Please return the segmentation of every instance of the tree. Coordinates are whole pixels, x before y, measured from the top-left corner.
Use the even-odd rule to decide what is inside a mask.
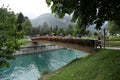
[[[43,35],[49,34],[49,24],[48,26],[47,22],[44,22],[42,27],[42,31]]]
[[[46,0],[47,4],[50,6],[51,6],[52,13],[53,13],[57,14],[61,19],[66,13],[70,15],[72,14],[72,21],[75,21],[73,22],[77,21],[77,23],[81,23],[78,25],[82,27],[85,28],[85,29],[83,29],[85,32],[86,26],[87,27],[92,24],[96,24],[96,28],[99,29],[100,29],[100,26],[106,21],[111,20],[120,21],[120,1],[118,0]],[[79,19],[81,20],[78,20]]]
[[[53,28],[53,32],[56,34],[58,34],[58,26],[57,25]]]
[[[62,28],[60,28],[58,29],[58,33],[60,36],[64,36],[65,34],[64,29]]]
[[[49,34],[53,34],[53,28],[52,25],[49,29]]]
[[[31,35],[34,35],[39,34],[40,30],[39,31],[39,27],[32,27],[31,31]]]
[[[40,24],[38,27],[39,33],[38,34],[42,35],[42,28]]]
[[[108,24],[108,29],[111,35],[120,34],[120,21],[109,21]]]
[[[18,25],[17,30],[20,31],[22,30],[22,24],[25,20],[25,19],[22,13],[20,12],[18,15],[18,17],[16,22]]]
[[[31,34],[32,26],[32,25],[28,17],[25,17],[24,22],[22,22],[22,30],[26,31],[25,32],[25,34],[30,35]]]
[[[11,54],[13,54],[15,50],[19,49],[20,45],[20,44],[17,43],[18,38],[19,40],[20,35],[18,35],[22,32],[17,32],[16,17],[14,13],[15,12],[9,11],[7,10],[9,9],[2,7],[0,9],[0,68],[2,67],[9,66],[9,62],[7,62],[11,59],[13,59],[13,55]]]
[[[18,24],[22,24],[25,20],[25,19],[22,13],[20,12],[18,15],[17,22]]]
[[[96,32],[95,31],[93,35],[95,36],[98,36],[98,33]]]
[[[84,31],[85,28],[81,27],[81,24],[79,22],[80,19],[78,19],[78,21],[75,27],[74,28],[74,34],[73,32],[74,36],[78,35],[82,36],[80,35],[83,35]]]
[[[90,36],[92,36],[92,34],[90,30],[86,30],[86,32],[85,30],[83,35]]]
[[[74,30],[73,29],[73,25],[71,24],[69,24],[66,30],[66,34],[69,35],[73,35]]]

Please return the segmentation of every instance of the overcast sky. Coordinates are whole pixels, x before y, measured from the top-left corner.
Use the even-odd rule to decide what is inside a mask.
[[[0,0],[0,7],[4,4],[6,6],[10,5],[9,6],[10,9],[11,7],[12,11],[14,11],[16,13],[22,12],[24,15],[24,16],[28,16],[31,20],[32,19],[39,16],[40,15],[46,13],[51,13],[50,7],[48,7],[45,1],[46,0]]]

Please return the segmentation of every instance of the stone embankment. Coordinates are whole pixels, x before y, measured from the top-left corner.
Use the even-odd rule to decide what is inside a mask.
[[[38,43],[39,44],[30,43],[29,44],[21,46],[21,49],[18,51],[17,51],[13,54],[14,56],[21,55],[29,54],[38,53],[45,51],[49,51],[54,50],[63,49],[63,47],[61,47],[54,45],[49,44],[43,45],[42,45]]]

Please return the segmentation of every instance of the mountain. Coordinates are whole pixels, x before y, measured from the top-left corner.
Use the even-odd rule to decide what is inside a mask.
[[[65,17],[61,19],[60,19],[57,17],[55,17],[55,14],[47,13],[46,14],[40,15],[40,16],[36,18],[31,20],[32,25],[36,27],[40,25],[42,26],[44,23],[45,22],[50,26],[55,27],[57,25],[59,27],[65,28],[71,23],[72,24],[74,24],[70,21],[72,17],[68,15],[65,15]]]
[[[55,14],[47,13],[42,15],[41,15],[34,19],[30,20],[32,24],[34,27],[38,27],[40,24],[41,26],[45,23],[43,22],[47,22],[47,23],[51,28],[51,26],[54,27],[57,25],[59,27],[66,29],[69,24],[71,24],[75,25],[75,23],[72,23],[71,20],[72,17],[68,15],[65,15],[64,18],[60,19],[56,16],[55,18]],[[88,29],[89,30],[94,33],[94,32],[98,31],[95,29],[95,23],[94,25],[90,25]],[[107,22],[106,22],[101,26],[102,28],[102,29],[107,27]]]

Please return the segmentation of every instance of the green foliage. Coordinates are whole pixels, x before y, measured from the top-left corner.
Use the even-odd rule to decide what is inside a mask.
[[[120,1],[116,0],[46,0],[47,3],[50,7],[51,5],[52,13],[53,13],[57,14],[61,19],[64,15],[65,16],[66,13],[70,15],[72,14],[73,15],[72,17],[72,21],[76,22],[77,20],[77,23],[81,23],[80,24],[84,29],[81,30],[84,31],[85,31],[86,27],[91,24],[96,24],[96,28],[99,29],[100,29],[100,27],[105,21],[112,20],[119,21],[120,19]],[[80,20],[77,19],[81,18],[80,19]]]
[[[65,32],[63,28],[59,28],[58,31],[58,35],[63,36],[65,35]]]
[[[22,30],[24,30],[26,35],[30,35],[31,34],[32,26],[31,22],[30,21],[26,16],[25,19],[23,23],[22,24]]]
[[[49,34],[49,24],[48,26],[47,22],[43,22],[45,23],[42,25],[41,31],[43,35]]]
[[[48,27],[50,26],[45,22],[44,23],[42,26],[40,25],[37,27],[32,27],[31,35],[35,35],[38,34],[42,35],[46,35],[51,33],[51,31],[53,31],[52,27]]]
[[[58,26],[56,25],[53,29],[53,33],[56,34],[58,34]]]
[[[81,33],[81,29],[79,24],[77,24],[74,29],[74,33],[75,37],[76,35],[80,35]]]
[[[18,33],[16,29],[17,29],[16,25],[17,27],[16,22],[16,17],[14,13],[15,12],[9,11],[7,10],[9,9],[2,7],[0,9],[0,67],[7,66],[9,66],[8,60],[13,59],[13,55],[11,54],[13,54],[15,50],[19,49],[19,45],[20,46],[17,42],[17,38],[18,39],[23,35],[21,35],[19,31]]]
[[[31,34],[32,35],[40,34],[39,33],[39,28],[35,27],[32,27]]]
[[[94,32],[94,36],[98,36],[98,33],[96,32]]]
[[[28,39],[20,39],[19,41],[18,39],[18,44],[23,45],[21,44],[25,44],[31,41]]]
[[[54,27],[50,26],[52,27],[49,26],[47,22],[43,22],[45,23],[41,26],[40,24],[38,27],[32,27],[32,29],[31,34],[34,35],[38,34],[43,35],[52,35],[50,34],[62,35],[66,33],[64,33],[65,31],[64,32],[63,28],[57,26],[57,25]]]
[[[83,36],[88,35],[86,36],[90,36],[91,35],[90,30],[85,29],[83,25],[82,25],[78,22],[75,27],[74,30],[74,36],[78,35]],[[80,18],[77,20],[80,21]]]
[[[19,31],[23,31],[25,33],[23,34],[30,35],[32,30],[32,25],[28,17],[24,17],[24,15],[20,12],[17,17],[17,18],[16,22],[18,26],[17,27],[18,32]]]
[[[69,24],[66,30],[66,34],[69,35],[73,35],[74,30],[73,29],[73,25],[71,24]]]
[[[46,76],[44,76],[48,78],[44,79],[39,79],[42,80],[119,80],[120,78],[119,73],[120,65],[119,67],[120,61],[120,51],[118,50],[102,50],[99,52],[91,54],[88,56],[83,58],[77,59],[73,61],[67,65],[60,69],[54,72],[49,75]],[[59,74],[56,74],[57,73]]]
[[[87,31],[84,31],[83,35],[90,36],[92,36],[92,32],[91,34],[90,30],[85,30]]]
[[[23,14],[20,12],[19,14],[16,22],[18,26],[17,27],[17,31],[21,31],[22,29],[22,24],[24,21],[25,20]]]
[[[20,12],[19,14],[16,22],[19,24],[22,24],[23,23],[25,19],[22,13]]]
[[[108,24],[108,29],[111,35],[113,35],[120,34],[120,21],[109,21]]]

